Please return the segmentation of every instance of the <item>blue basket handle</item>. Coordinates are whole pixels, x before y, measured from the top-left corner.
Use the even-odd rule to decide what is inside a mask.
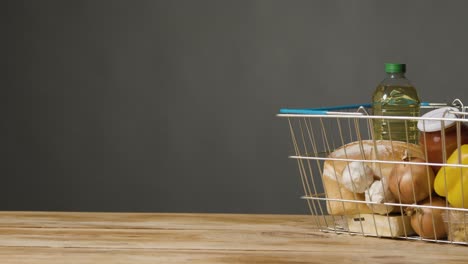
[[[368,103],[366,104],[355,104],[336,106],[331,107],[311,108],[294,109],[290,108],[281,108],[279,111],[280,114],[295,114],[320,115],[324,115],[328,114],[333,111],[339,111],[353,109],[357,109],[361,107],[367,108],[371,108],[372,104]],[[419,106],[430,106],[430,103],[426,102],[422,102]]]

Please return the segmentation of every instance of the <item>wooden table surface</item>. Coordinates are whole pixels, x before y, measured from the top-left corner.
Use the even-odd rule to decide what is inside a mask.
[[[468,247],[459,245],[441,244],[419,241],[410,241],[334,234],[314,231],[313,216],[303,215],[253,215],[231,214],[175,214],[153,213],[78,213],[56,212],[0,212],[0,263],[45,263],[49,264],[62,263],[244,263],[468,263]]]

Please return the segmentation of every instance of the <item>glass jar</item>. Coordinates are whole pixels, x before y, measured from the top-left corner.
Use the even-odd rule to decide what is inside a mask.
[[[444,156],[446,160],[457,148],[458,144],[457,139],[458,135],[457,128],[457,121],[449,120],[442,120],[442,118],[457,118],[457,114],[453,113],[458,111],[458,109],[453,107],[444,107],[429,112],[423,115],[424,118],[437,118],[434,120],[419,120],[418,124],[418,128],[420,132],[419,142],[423,149],[423,151],[427,153],[427,162],[432,163],[444,163]],[[461,145],[468,143],[468,128],[466,124],[461,123],[460,133]],[[441,167],[435,165],[432,168],[436,174]]]

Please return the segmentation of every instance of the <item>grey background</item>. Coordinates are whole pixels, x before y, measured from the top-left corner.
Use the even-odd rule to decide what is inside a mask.
[[[417,86],[423,101],[446,102],[458,97],[467,103],[468,1],[194,1],[7,1],[3,3],[2,85],[2,182],[0,186],[0,210],[133,211],[174,212],[308,213],[306,205],[300,198],[302,189],[296,163],[286,157],[293,153],[286,120],[274,116],[280,107],[314,107],[367,102],[376,85],[384,76],[383,64],[390,61],[408,63],[408,77]]]

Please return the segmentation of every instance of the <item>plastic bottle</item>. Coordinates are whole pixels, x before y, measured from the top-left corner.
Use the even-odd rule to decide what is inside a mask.
[[[378,116],[403,116],[416,117],[420,116],[420,100],[417,92],[415,88],[405,76],[406,68],[406,64],[385,63],[385,69],[387,76],[377,87],[372,98],[372,105],[373,115]],[[380,139],[402,141],[418,144],[419,138],[419,132],[417,128],[417,120],[403,119],[373,119],[374,138],[378,140]]]

